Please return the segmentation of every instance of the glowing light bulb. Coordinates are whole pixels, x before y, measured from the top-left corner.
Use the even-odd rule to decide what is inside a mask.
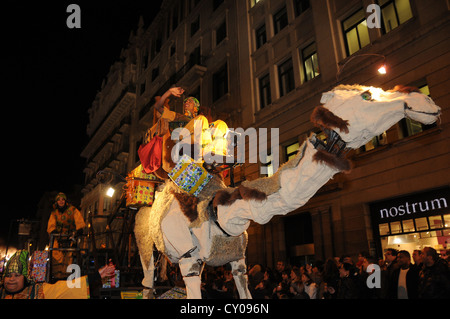
[[[386,75],[387,71],[386,65],[382,65],[378,70],[379,73],[384,75],[385,73]]]

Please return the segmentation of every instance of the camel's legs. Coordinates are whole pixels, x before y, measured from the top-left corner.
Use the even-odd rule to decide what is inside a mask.
[[[164,236],[164,242],[167,255],[172,262],[178,262],[183,279],[186,285],[187,295],[187,299],[201,299],[201,281],[200,277],[202,265],[198,251],[193,242],[192,235],[189,229],[189,222],[186,217],[182,214],[178,201],[174,200],[167,214],[164,218],[161,224],[161,228]]]
[[[239,295],[240,299],[252,299],[251,293],[250,292],[248,288],[248,277],[246,273],[246,268],[245,259],[241,259],[241,260],[230,262],[230,264],[232,268],[232,272],[233,276]]]
[[[145,264],[142,257],[141,258],[141,262],[143,270],[144,276],[142,283],[143,286],[146,287],[143,291],[144,299],[153,299],[154,274],[155,267],[154,266],[154,262],[153,253],[150,261],[148,265]]]

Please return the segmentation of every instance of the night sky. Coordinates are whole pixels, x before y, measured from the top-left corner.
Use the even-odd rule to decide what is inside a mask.
[[[137,30],[139,16],[143,15],[146,28],[159,10],[162,1],[86,1],[8,1],[2,4],[1,16],[2,24],[2,84],[2,115],[2,157],[5,163],[2,170],[7,173],[3,180],[4,188],[0,224],[0,239],[6,239],[11,219],[34,218],[39,200],[46,191],[60,191],[71,193],[74,184],[84,184],[83,170],[85,161],[80,155],[88,140],[86,129],[88,118],[87,112],[112,64],[119,59],[121,50],[127,46],[130,33]],[[81,29],[69,29],[65,23],[70,14],[65,11],[70,3],[78,4],[81,9]]]

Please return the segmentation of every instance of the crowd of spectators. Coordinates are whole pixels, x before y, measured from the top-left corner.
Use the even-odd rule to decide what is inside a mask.
[[[403,250],[387,249],[383,258],[375,258],[364,252],[359,253],[356,262],[348,255],[329,259],[325,261],[317,261],[303,265],[289,265],[283,261],[278,261],[274,269],[257,264],[249,266],[248,273],[249,289],[254,299],[433,299],[450,298],[450,286],[449,253],[438,254],[434,248],[426,247],[422,251],[416,250],[411,257],[410,252]],[[212,268],[207,268],[203,273],[203,283],[202,290],[204,298],[219,299],[235,299],[239,298],[231,271],[227,266]]]

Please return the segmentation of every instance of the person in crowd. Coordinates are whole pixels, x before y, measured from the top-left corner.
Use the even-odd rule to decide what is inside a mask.
[[[419,270],[422,269],[423,264],[422,259],[421,250],[414,250],[412,256],[412,258],[414,262],[414,264]]]
[[[290,293],[291,298],[294,299],[309,299],[304,289],[304,285],[302,279],[302,275],[299,268],[297,267],[292,267],[291,272]]]
[[[353,266],[352,264],[348,263],[342,263],[339,269],[339,278],[336,290],[334,287],[329,288],[328,290],[331,295],[335,295],[337,299],[358,299],[359,295],[358,284],[358,278],[357,280],[358,273],[358,269]]]
[[[336,291],[337,289],[338,284],[340,276],[339,268],[338,267],[335,260],[330,258],[326,262],[324,266],[323,276],[324,288],[322,295],[324,299],[333,299],[337,298],[335,293],[330,293],[330,291]]]
[[[116,267],[112,264],[106,265],[93,274],[88,276],[83,276],[72,281],[58,281],[53,284],[45,283],[35,283],[29,276],[29,253],[25,250],[18,250],[8,261],[3,274],[3,284],[0,288],[0,299],[87,299],[91,296],[99,296],[99,290],[102,285],[102,279],[114,276]]]
[[[262,281],[264,277],[264,273],[262,272],[262,268],[260,264],[255,264],[248,272],[248,276],[249,288],[250,292],[253,292],[257,285]]]
[[[448,263],[443,259],[439,257],[436,250],[430,247],[425,247],[422,251],[423,268],[420,273],[419,277],[418,298],[423,299],[450,299],[450,272]]]
[[[446,249],[448,250],[444,250],[441,254],[441,258],[448,262],[450,261],[450,249]]]
[[[379,299],[383,297],[382,292],[383,284],[386,283],[385,277],[386,273],[381,271],[378,263],[378,259],[373,256],[368,256],[364,258],[361,272],[359,273],[358,288],[360,295],[360,299]],[[374,287],[370,288],[367,283],[367,281],[371,275],[376,276],[379,274],[380,278],[374,278],[374,280],[379,280],[381,287]],[[378,271],[378,273],[374,272]]]
[[[252,296],[253,296],[254,299],[270,299],[274,290],[275,286],[275,279],[272,270],[268,267],[266,267],[263,280],[256,286]]]
[[[56,195],[53,207],[55,209],[51,212],[47,226],[47,231],[49,235],[54,234],[59,236],[54,237],[53,248],[73,248],[77,239],[83,232],[86,225],[80,211],[72,205],[68,203],[66,194],[61,192]],[[69,251],[57,250],[53,250],[51,254],[51,275],[56,280],[65,279],[68,275],[66,271],[68,265],[72,264],[73,258],[73,253]]]
[[[368,252],[364,251],[360,251],[362,252],[359,252],[358,256],[358,260],[356,264],[356,268],[357,266],[360,270],[362,266],[362,264],[363,262],[365,257],[369,256]]]
[[[222,289],[223,293],[223,297],[226,299],[236,299],[237,297],[237,290],[232,273],[230,270],[224,270],[223,277],[224,279]]]
[[[273,272],[275,281],[277,284],[282,281],[282,273],[285,269],[286,266],[284,261],[278,261],[275,267],[274,274]]]
[[[312,280],[311,276],[307,273],[303,273],[305,274],[302,274],[302,281],[304,286],[304,290],[305,292],[309,297],[309,299],[317,299],[318,297],[318,291],[319,289],[316,283]]]
[[[411,257],[409,252],[405,250],[400,250],[397,255],[397,262],[398,266],[393,272],[389,282],[389,289],[388,298],[393,299],[417,299],[418,295],[418,290],[419,270],[417,266],[411,263]]]

